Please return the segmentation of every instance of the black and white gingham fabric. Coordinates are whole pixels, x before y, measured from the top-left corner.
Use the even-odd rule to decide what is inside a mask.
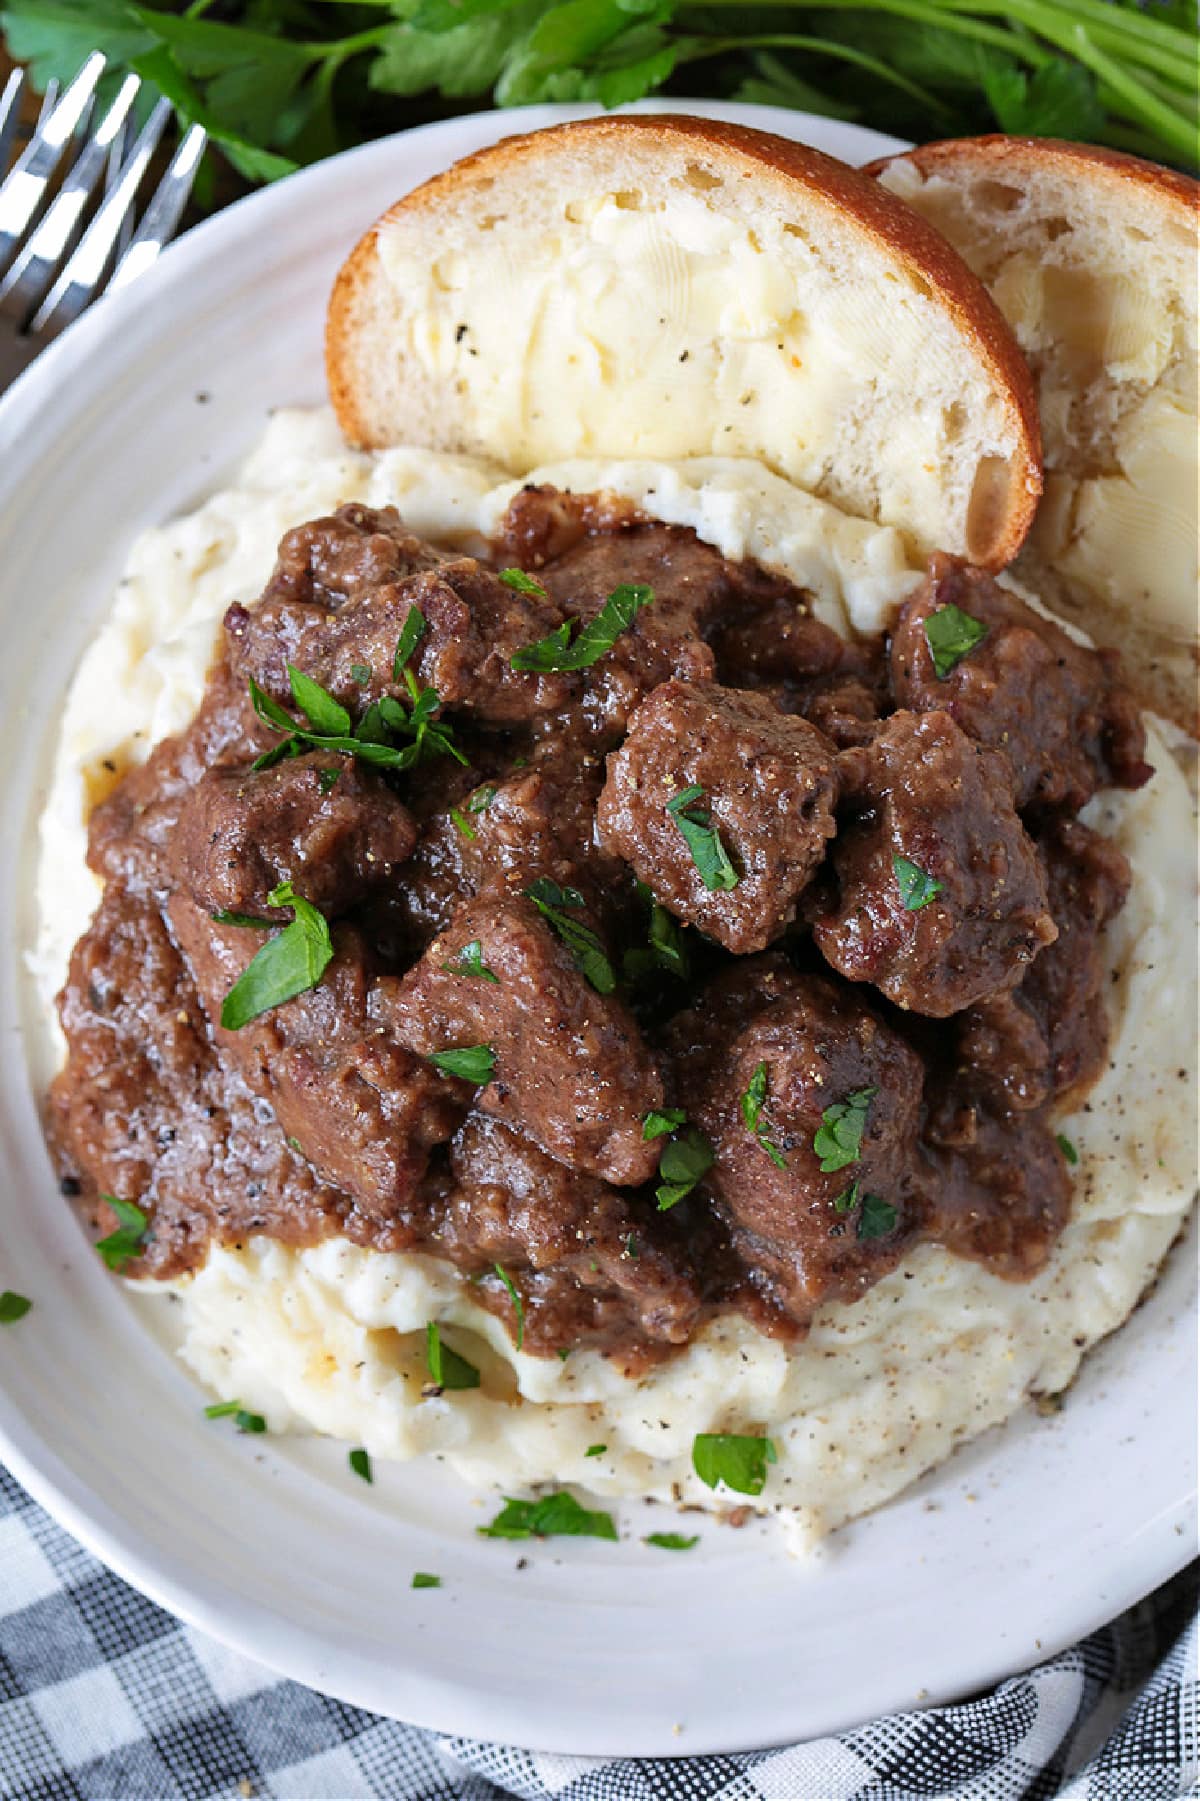
[[[1069,1652],[960,1705],[879,1720],[836,1737],[758,1753],[666,1761],[570,1758],[442,1737],[378,1718],[284,1681],[177,1622],[113,1576],[69,1538],[0,1469],[0,1796],[15,1801],[236,1801],[252,1796],[307,1801],[384,1797],[394,1801],[730,1801],[1163,1801],[1200,1795],[1196,1664],[1200,1566],[1195,1566],[1122,1618]]]

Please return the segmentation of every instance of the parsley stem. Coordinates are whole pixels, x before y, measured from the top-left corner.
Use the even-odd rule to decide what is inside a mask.
[[[681,52],[677,61],[682,64],[732,52],[769,48],[791,48],[805,50],[843,60],[861,68],[896,87],[935,113],[946,118],[952,117],[951,110],[935,96],[867,52],[834,40],[799,34],[769,34],[741,39],[729,38],[699,39],[689,48]]]

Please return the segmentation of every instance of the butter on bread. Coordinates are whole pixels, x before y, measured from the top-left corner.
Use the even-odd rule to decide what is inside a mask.
[[[1200,186],[1187,177],[1119,153],[1060,142],[994,136],[932,144],[870,166],[882,184],[937,226],[987,286],[1014,331],[1038,383],[1045,466],[1045,495],[1016,571],[1061,612],[1123,650],[1127,671],[1148,703],[1194,734],[1197,722],[1196,661],[1198,526],[1197,206]]]
[[[332,400],[345,435],[365,449],[399,442],[485,456],[521,475],[537,465],[579,457],[748,457],[856,516],[899,528],[917,557],[941,547],[995,569],[1011,560],[1030,526],[1040,491],[1040,455],[1033,383],[997,308],[942,236],[866,176],[820,153],[764,133],[687,116],[598,117],[503,141],[461,162],[399,201],[361,240],[336,279],[327,321],[327,369]]]

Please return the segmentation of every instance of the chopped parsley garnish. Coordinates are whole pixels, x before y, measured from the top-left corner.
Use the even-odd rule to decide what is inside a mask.
[[[509,568],[499,572],[499,580],[515,592],[525,593],[543,598],[547,598],[545,589],[536,579],[518,568]]]
[[[373,1484],[373,1475],[369,1454],[365,1448],[358,1447],[349,1451],[348,1456],[348,1464],[353,1473],[369,1484]]]
[[[759,1495],[765,1486],[768,1465],[777,1462],[776,1448],[772,1440],[764,1435],[698,1434],[694,1440],[692,1457],[693,1467],[700,1480],[713,1490],[721,1483],[733,1491],[753,1496]]]
[[[478,835],[464,815],[457,807],[450,807],[449,816],[460,833],[470,841],[475,841]]]
[[[512,1302],[516,1318],[515,1348],[519,1351],[523,1348],[524,1326],[524,1306],[519,1292],[514,1282],[501,1264],[495,1263],[493,1267],[507,1290]]]
[[[813,1148],[820,1160],[820,1168],[823,1173],[836,1172],[856,1162],[861,1155],[862,1137],[871,1101],[878,1091],[874,1086],[850,1093],[845,1100],[832,1104],[822,1112],[822,1124],[814,1135]]]
[[[289,663],[287,667],[292,696],[297,706],[308,720],[314,732],[323,736],[338,737],[349,735],[353,723],[349,711],[314,680]]]
[[[694,783],[679,791],[666,805],[666,810],[684,838],[704,887],[710,892],[727,892],[736,887],[740,878],[731,861],[708,811],[697,803],[703,800],[704,789]]]
[[[572,631],[576,622],[568,619],[543,639],[516,652],[510,660],[513,670],[541,673],[577,671],[590,666],[611,650],[617,639],[633,622],[638,612],[654,600],[653,589],[641,584],[621,584],[611,592],[599,613],[580,629],[572,642]]]
[[[648,886],[638,881],[636,887],[639,897],[649,904],[648,941],[647,947],[634,947],[625,951],[623,957],[623,971],[628,981],[639,982],[659,970],[681,978],[688,977],[690,966],[687,945],[679,922],[656,900]]]
[[[834,1198],[833,1205],[835,1211],[840,1214],[848,1213],[858,1204],[859,1194],[861,1183],[856,1180]]]
[[[491,784],[483,784],[470,795],[466,804],[467,811],[474,816],[486,810],[496,797],[498,790],[496,786]]]
[[[686,1111],[678,1108],[668,1108],[660,1110],[652,1110],[644,1116],[642,1136],[644,1141],[650,1141],[676,1131],[686,1123]]]
[[[393,661],[393,682],[398,685],[406,676],[407,667],[426,629],[426,619],[418,606],[412,605],[406,617],[397,644]]]
[[[319,790],[322,796],[328,795],[337,783],[342,770],[335,767],[327,767],[320,770],[318,776]]]
[[[233,1417],[236,1426],[239,1431],[250,1434],[264,1434],[267,1429],[265,1419],[260,1415],[244,1409],[239,1399],[211,1404],[204,1409],[204,1417],[211,1420]]]
[[[921,910],[943,891],[943,884],[929,875],[917,864],[902,856],[894,853],[892,861],[903,907],[907,911],[913,912]]]
[[[441,967],[450,973],[464,977],[485,980],[498,985],[499,979],[483,960],[481,941],[476,939],[463,947],[457,960],[444,962]]]
[[[32,1301],[17,1292],[6,1289],[0,1293],[0,1324],[14,1323],[28,1314],[32,1307]]]
[[[1079,1160],[1078,1152],[1074,1144],[1064,1134],[1057,1134],[1056,1142],[1064,1158],[1069,1165],[1074,1166],[1078,1164]]]
[[[484,1044],[472,1046],[453,1048],[429,1054],[427,1060],[444,1073],[480,1086],[490,1081],[495,1070],[496,1054],[491,1046]]]
[[[118,1220],[118,1228],[96,1243],[95,1248],[111,1271],[119,1271],[139,1255],[149,1240],[148,1217],[136,1203],[103,1193],[99,1198],[108,1205]]]
[[[328,924],[319,910],[294,892],[291,882],[282,883],[267,898],[272,907],[292,906],[294,919],[261,947],[227,995],[221,1008],[220,1023],[226,1030],[238,1030],[263,1013],[318,985],[334,954]]]
[[[608,1448],[606,1444],[593,1444],[587,1448],[584,1455],[589,1458],[599,1456],[605,1454]]]
[[[666,1211],[675,1205],[689,1193],[712,1165],[716,1157],[712,1147],[700,1132],[693,1128],[689,1128],[679,1136],[671,1138],[664,1147],[659,1162],[660,1183],[655,1191],[659,1211]]]
[[[361,686],[369,685],[372,678],[372,668],[368,665],[357,663],[351,665],[350,676],[355,683]]]
[[[897,1210],[894,1205],[875,1194],[869,1192],[863,1195],[859,1218],[857,1236],[861,1241],[886,1236],[895,1228],[897,1221]]]
[[[231,925],[242,928],[264,930],[271,930],[277,925],[278,921],[266,917],[242,913],[234,910],[223,909],[211,914],[210,918],[216,923]]]
[[[435,1574],[420,1571],[413,1574],[411,1584],[412,1589],[433,1589],[442,1587],[442,1578]]]
[[[648,1534],[644,1540],[646,1544],[673,1551],[686,1551],[694,1547],[699,1541],[699,1535],[686,1535],[670,1532]]]
[[[477,1528],[481,1536],[514,1540],[555,1536],[588,1536],[614,1541],[618,1538],[612,1515],[602,1510],[586,1510],[568,1491],[556,1491],[533,1501],[506,1497],[503,1509],[489,1525]]]
[[[966,613],[951,603],[933,613],[923,627],[938,680],[945,679],[958,664],[988,635],[989,627]]]
[[[441,1340],[440,1331],[436,1322],[429,1321],[426,1328],[426,1364],[432,1383],[439,1389],[456,1391],[477,1388],[480,1384],[480,1373],[477,1368]]]
[[[776,1166],[782,1169],[787,1167],[787,1160],[781,1149],[767,1137],[768,1127],[761,1117],[768,1093],[768,1074],[766,1062],[759,1062],[753,1073],[749,1086],[740,1098],[740,1108],[743,1121],[747,1128],[757,1139],[761,1147]]]
[[[594,989],[601,994],[612,993],[616,985],[615,972],[596,933],[579,921],[571,918],[566,910],[584,907],[583,894],[571,887],[564,888],[546,877],[537,879],[525,893],[549,922],[568,950],[574,962]]]

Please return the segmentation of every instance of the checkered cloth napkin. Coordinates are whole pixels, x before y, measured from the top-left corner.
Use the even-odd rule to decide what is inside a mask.
[[[244,1796],[299,1801],[386,1797],[390,1801],[791,1801],[1176,1801],[1200,1794],[1196,1667],[1200,1564],[1078,1647],[961,1705],[877,1720],[851,1732],[782,1750],[666,1761],[563,1757],[438,1736],[363,1712],[283,1680],[181,1624],[114,1577],[75,1543],[0,1468],[0,1796],[21,1801],[241,1801]]]

